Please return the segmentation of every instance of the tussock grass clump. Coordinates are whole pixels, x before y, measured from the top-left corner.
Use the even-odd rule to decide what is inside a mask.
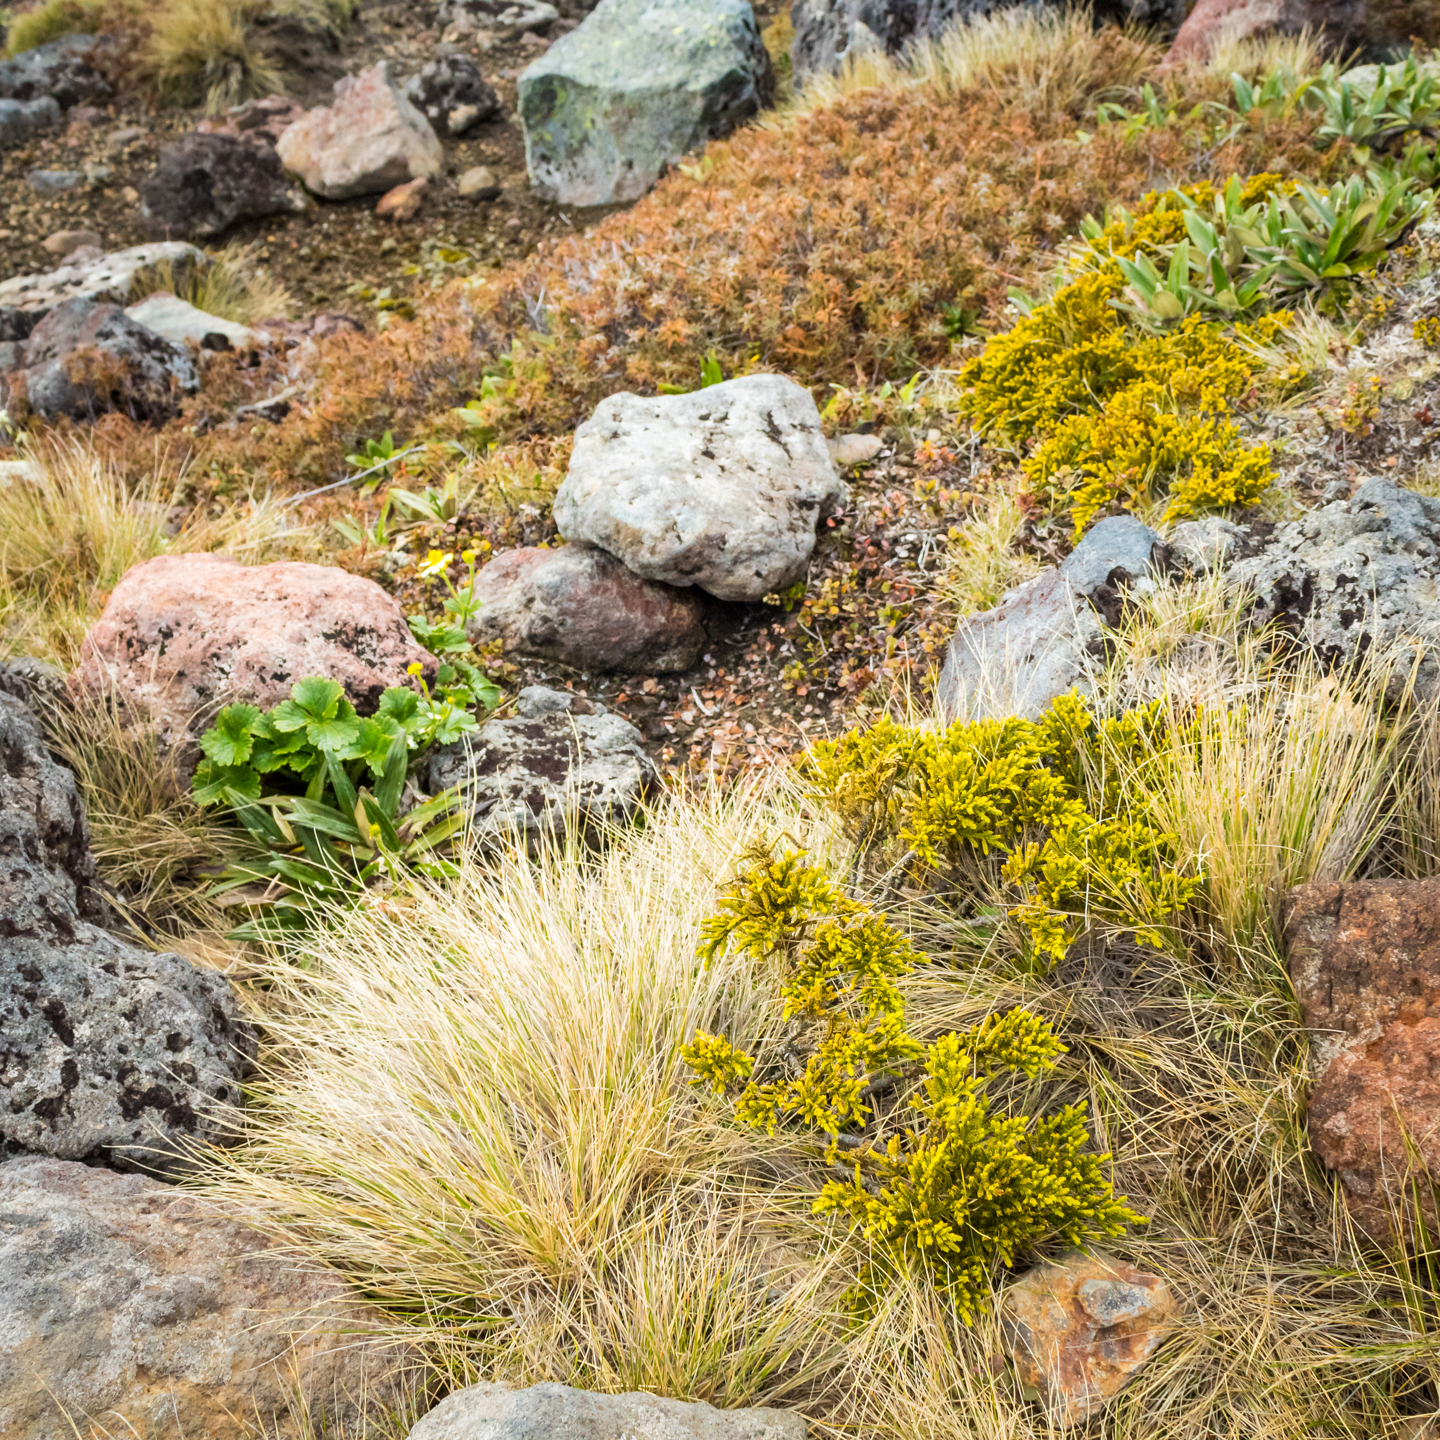
[[[1133,87],[1160,59],[1164,48],[1137,26],[1096,28],[1089,6],[1039,10],[1017,6],[955,25],[938,38],[920,40],[896,58],[876,50],[848,58],[838,74],[812,77],[794,104],[791,113],[829,105],[860,90],[899,90],[918,86],[946,98],[971,90],[1002,92],[1007,100],[1041,113],[1073,111],[1098,90]]]
[[[153,17],[144,60],[162,94],[181,104],[203,103],[211,113],[284,89],[281,71],[257,48],[253,31],[254,21],[268,9],[267,0],[167,0]]]
[[[5,53],[14,56],[72,33],[98,33],[109,19],[114,19],[114,11],[126,9],[123,4],[115,5],[108,0],[44,0],[46,2],[18,14],[10,23],[6,35]]]
[[[260,559],[295,526],[293,519],[269,500],[244,503],[188,517],[183,524],[172,524],[188,483],[185,471],[157,446],[146,478],[137,486],[128,486],[115,465],[106,462],[91,445],[79,440],[52,440],[33,452],[33,478],[13,480],[0,494],[5,531],[0,537],[0,631],[7,651],[34,653],[69,668],[77,661],[81,641],[112,587],[130,567],[159,554],[224,549],[240,558]]]
[[[260,263],[256,242],[235,242],[208,258],[204,265],[185,265],[178,272],[172,262],[164,259],[140,272],[132,283],[132,299],[138,301],[158,290],[168,291],[207,313],[242,325],[286,316],[294,310],[295,301],[291,291]]]

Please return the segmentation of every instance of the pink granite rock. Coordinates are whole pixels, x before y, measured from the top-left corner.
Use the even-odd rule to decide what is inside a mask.
[[[364,194],[384,192],[419,176],[438,177],[444,163],[440,144],[425,116],[408,100],[390,76],[387,60],[336,83],[334,105],[310,110],[282,132],[276,149],[285,167],[297,175],[311,192],[328,199],[343,199]]]
[[[338,680],[359,711],[372,711],[385,687],[410,683],[406,667],[418,661],[433,678],[437,661],[413,641],[398,604],[375,583],[337,568],[289,561],[250,568],[219,554],[157,557],[131,569],[121,580],[83,645],[81,663],[71,685],[92,694],[113,694],[124,706],[150,715],[163,742],[174,744],[223,704],[238,698],[267,708],[287,698],[294,682],[311,674]]]

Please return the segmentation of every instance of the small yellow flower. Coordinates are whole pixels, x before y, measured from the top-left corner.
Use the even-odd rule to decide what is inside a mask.
[[[417,572],[418,578],[431,578],[444,572],[453,560],[453,553],[431,549],[426,560]]]
[[[407,673],[413,676],[418,675],[424,670],[423,662],[413,661],[407,667]]]
[[[461,553],[461,559],[465,564],[470,565],[474,563],[476,559],[476,551],[472,549],[467,549]]]

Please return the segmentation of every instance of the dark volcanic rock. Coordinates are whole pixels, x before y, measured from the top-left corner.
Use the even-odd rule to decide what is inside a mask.
[[[200,383],[193,362],[182,350],[129,318],[119,306],[75,298],[58,305],[34,328],[23,348],[25,394],[31,409],[48,420],[63,414],[77,420],[92,420],[104,413],[119,412],[141,421],[164,421],[177,412],[179,393],[195,391]]]
[[[254,1059],[255,1037],[238,1013],[227,979],[173,954],[155,954],[122,942],[99,927],[107,916],[89,847],[84,813],[71,773],[49,758],[36,717],[10,694],[0,693],[0,1055],[0,1154],[27,1152],[167,1173],[184,1167],[187,1141],[225,1141],[228,1112],[241,1101],[239,1083]]]
[[[0,97],[23,101],[52,97],[62,110],[82,102],[108,98],[112,87],[94,66],[104,43],[89,35],[71,34],[24,52],[14,58],[0,62]]]
[[[543,835],[562,835],[573,817],[585,833],[628,820],[659,779],[643,749],[640,731],[620,717],[604,713],[580,713],[565,693],[530,687],[522,693],[517,717],[491,720],[467,741],[439,750],[430,761],[429,782],[432,793],[459,784],[473,816],[473,836],[481,845],[502,842],[513,836],[530,843]]]
[[[306,205],[302,194],[286,182],[284,169],[275,150],[224,134],[192,133],[161,149],[158,166],[141,184],[142,216],[151,235],[156,239],[213,237],[241,221],[300,211]]]
[[[476,123],[489,119],[499,113],[500,101],[494,90],[485,80],[476,62],[464,54],[450,53],[439,56],[425,65],[419,73],[406,82],[405,93],[412,103],[424,113],[439,132],[462,133]]]

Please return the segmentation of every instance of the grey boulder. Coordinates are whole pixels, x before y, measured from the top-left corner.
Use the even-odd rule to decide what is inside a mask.
[[[99,928],[107,915],[89,848],[85,815],[71,773],[49,758],[36,717],[11,694],[0,693],[0,931],[6,938],[0,950],[0,1154],[27,1152],[168,1174],[184,1171],[193,1141],[225,1143],[255,1051],[255,1034],[240,1017],[228,982],[220,973],[199,969],[178,955],[140,950]]]
[[[1269,537],[1251,536],[1244,555],[1228,570],[1228,580],[1251,594],[1251,623],[1278,626],[1292,633],[1328,667],[1345,667],[1365,656],[1397,658],[1391,681],[1392,699],[1398,699],[1410,677],[1409,656],[1417,654],[1416,693],[1423,699],[1433,694],[1440,679],[1440,587],[1440,500],[1405,490],[1388,480],[1370,479],[1350,499],[1334,502],[1275,528]]]
[[[361,1395],[384,1397],[400,1357],[364,1333],[375,1318],[349,1301],[344,1281],[306,1268],[264,1236],[147,1177],[27,1156],[0,1164],[0,1432],[17,1440],[74,1440],[78,1434],[192,1437],[288,1434],[297,1389],[318,1421],[354,1421]]]
[[[24,394],[32,411],[48,420],[63,415],[79,420],[93,420],[104,413],[119,412],[139,421],[164,421],[177,413],[180,394],[197,391],[199,382],[193,362],[183,350],[130,318],[119,306],[75,298],[55,307],[33,330],[23,346]]]
[[[1097,523],[1063,564],[1008,592],[994,609],[965,619],[951,640],[939,682],[939,707],[947,720],[1017,716],[1034,721],[1060,696],[1074,690],[1087,695],[1106,653],[1105,627],[1119,623],[1127,592],[1142,593],[1165,577],[1170,565],[1169,551],[1159,534],[1131,516],[1118,516]]]
[[[472,838],[483,847],[516,838],[527,844],[546,836],[562,836],[574,825],[584,837],[630,819],[659,778],[643,749],[641,733],[624,719],[562,693],[531,686],[521,694],[519,712],[514,718],[492,719],[465,741],[440,749],[431,759],[428,777],[432,793],[459,785],[471,814]]]
[[[474,644],[502,639],[506,652],[553,660],[581,670],[652,673],[684,670],[693,665],[707,639],[702,598],[692,590],[682,590],[642,579],[604,551],[575,543],[552,549],[522,548],[501,554],[479,571],[473,592],[484,604],[466,628]]]
[[[684,587],[694,585],[722,599],[756,601],[803,578],[815,544],[817,528],[849,495],[830,457],[813,400],[805,388],[777,375],[752,375],[683,395],[646,397],[625,393],[609,396],[578,429],[566,477],[557,493],[553,512],[562,535],[606,549],[642,578]]]
[[[191,133],[161,148],[157,167],[140,183],[141,217],[149,233],[157,239],[214,237],[241,222],[282,213],[298,213],[306,207],[303,194],[288,183],[279,158],[274,149],[224,134]]]
[[[50,96],[62,110],[83,102],[107,98],[112,88],[94,66],[104,43],[92,35],[70,34],[27,51],[0,63],[0,97],[24,101]]]
[[[543,0],[440,0],[438,19],[448,37],[480,36],[482,40],[513,39],[524,33],[544,33],[559,17],[559,9]]]
[[[748,0],[603,0],[578,28],[555,43],[519,76],[519,110],[525,134],[527,166],[534,192],[544,200],[584,206],[630,201],[644,194],[669,165],[712,138],[726,134],[773,98],[774,76]]]
[[[0,340],[25,339],[40,319],[66,300],[83,299],[125,305],[131,302],[137,281],[152,267],[167,266],[178,285],[210,264],[203,252],[187,242],[171,241],[132,247],[90,259],[64,264],[47,273],[19,276],[0,282],[0,316],[6,319],[0,330]],[[13,333],[23,325],[23,333]]]
[[[9,150],[24,144],[38,132],[58,124],[61,117],[60,108],[52,97],[44,96],[31,100],[0,99],[0,150]]]
[[[411,1429],[408,1440],[620,1440],[787,1440],[804,1440],[809,1430],[801,1414],[781,1409],[720,1410],[704,1403],[689,1403],[638,1392],[610,1395],[580,1390],[547,1381],[521,1390],[502,1383],[481,1383],[451,1394]]]

